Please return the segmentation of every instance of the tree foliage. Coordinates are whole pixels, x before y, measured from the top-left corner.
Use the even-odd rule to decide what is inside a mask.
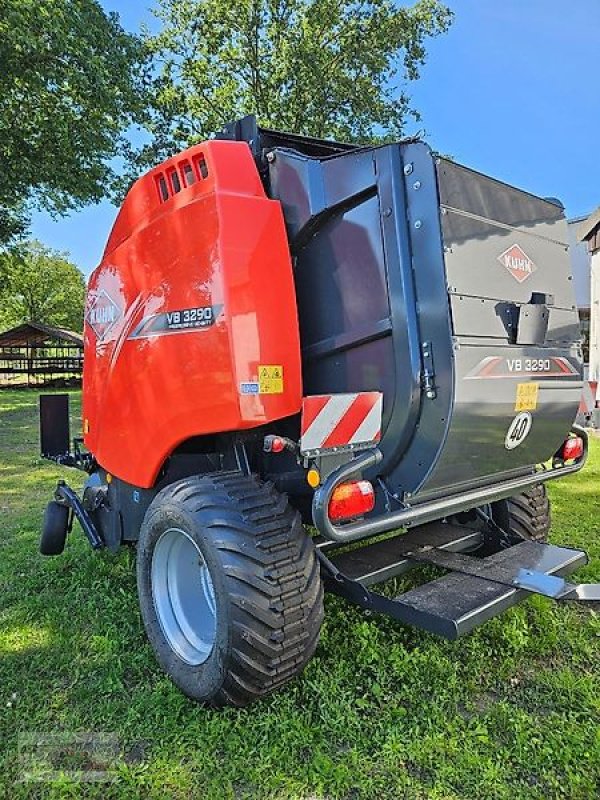
[[[77,331],[82,330],[85,287],[85,280],[79,269],[68,260],[67,254],[53,250],[34,241],[9,248],[0,254],[0,330],[27,321],[41,322]]]
[[[104,197],[114,176],[111,159],[123,152],[125,145],[124,132],[140,111],[142,96],[138,90],[136,66],[141,55],[139,39],[124,32],[115,14],[106,14],[97,0],[0,0],[0,161],[2,168],[0,187],[0,244],[25,226],[28,208],[37,207],[59,214]]]
[[[389,0],[236,0],[159,0],[155,13],[163,25],[156,35],[146,34],[146,46],[156,65],[148,126],[152,135],[152,144],[144,149],[140,158],[149,163],[220,129],[224,123],[253,112],[262,124],[311,135],[349,140],[371,140],[383,135],[397,136],[403,131],[408,115],[417,116],[407,92],[408,82],[417,79],[426,56],[425,39],[448,30],[453,14],[438,0],[419,0],[409,7]]]

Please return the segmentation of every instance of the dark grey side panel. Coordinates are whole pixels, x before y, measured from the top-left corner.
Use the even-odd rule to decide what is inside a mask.
[[[448,289],[452,318],[456,382],[451,426],[441,457],[417,495],[419,500],[458,490],[469,484],[494,481],[503,473],[524,471],[550,458],[563,441],[576,414],[581,390],[581,369],[580,334],[566,243],[566,224],[560,207],[443,159],[438,164],[438,181]],[[509,451],[505,446],[505,436],[518,411],[517,396],[522,384],[535,384],[537,395],[530,432],[522,445]]]

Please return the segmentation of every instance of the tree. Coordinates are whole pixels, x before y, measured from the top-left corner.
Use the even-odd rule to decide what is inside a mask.
[[[26,227],[29,208],[38,207],[59,215],[105,196],[115,176],[113,159],[126,149],[125,131],[137,117],[143,100],[136,68],[141,56],[140,39],[123,31],[115,14],[106,14],[96,0],[0,0],[0,160],[2,167],[0,186],[0,245]]]
[[[0,254],[0,330],[27,321],[35,321],[79,331],[83,328],[83,313],[85,290],[85,280],[79,269],[68,260],[67,254],[54,250],[34,241],[9,248]]]
[[[159,0],[155,13],[163,27],[156,35],[146,34],[145,43],[156,64],[148,124],[153,141],[140,152],[140,163],[152,163],[220,129],[227,122],[253,112],[262,124],[311,135],[363,141],[402,134],[408,115],[418,118],[406,90],[408,82],[417,79],[426,55],[425,40],[448,30],[453,13],[438,0],[419,0],[407,8],[389,0],[236,0]]]

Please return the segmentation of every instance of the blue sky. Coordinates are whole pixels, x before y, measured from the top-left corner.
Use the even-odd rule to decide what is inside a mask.
[[[600,0],[446,0],[457,16],[448,35],[429,42],[429,55],[420,80],[409,87],[415,104],[422,115],[422,125],[432,146],[461,162],[540,195],[561,197],[570,217],[586,214],[600,204],[600,104],[598,100],[598,78],[600,71]],[[68,252],[86,274],[98,263],[117,209],[104,202],[57,221],[41,213],[35,214],[32,235],[51,246]],[[123,26],[136,31],[141,21],[150,21],[149,0],[103,0],[104,8],[120,12]]]

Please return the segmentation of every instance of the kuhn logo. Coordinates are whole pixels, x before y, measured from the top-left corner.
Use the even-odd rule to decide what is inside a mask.
[[[103,339],[109,331],[121,316],[119,308],[106,291],[102,289],[97,293],[91,297],[86,317],[86,321],[95,333],[98,339]]]
[[[499,255],[498,259],[501,263],[519,283],[525,281],[537,268],[535,264],[522,249],[519,245],[515,244]]]

